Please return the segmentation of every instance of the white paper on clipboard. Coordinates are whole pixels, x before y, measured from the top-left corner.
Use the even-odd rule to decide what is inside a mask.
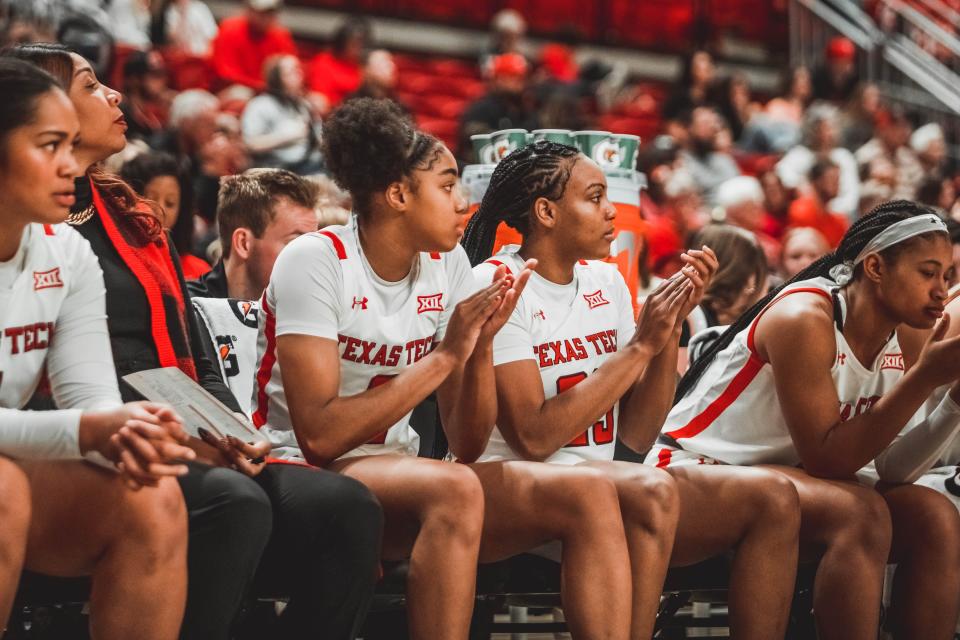
[[[167,367],[140,371],[123,376],[123,380],[148,400],[168,404],[173,407],[183,420],[185,430],[192,436],[200,438],[198,429],[203,428],[221,439],[231,434],[243,442],[253,443],[264,440],[264,436],[244,419],[240,417],[204,389],[196,382],[176,367]]]

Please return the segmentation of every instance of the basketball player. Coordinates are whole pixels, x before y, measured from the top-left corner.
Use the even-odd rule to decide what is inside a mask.
[[[628,638],[630,579],[626,542],[614,484],[593,470],[528,463],[449,464],[417,457],[417,436],[408,423],[411,410],[435,390],[451,453],[462,463],[472,463],[486,446],[496,413],[491,340],[510,314],[531,272],[522,264],[509,275],[499,268],[477,293],[468,259],[458,244],[468,205],[459,190],[456,163],[450,151],[436,139],[416,130],[395,104],[362,98],[343,104],[324,125],[325,156],[334,178],[351,193],[356,214],[350,224],[302,236],[281,252],[262,302],[260,358],[254,420],[275,443],[274,455],[328,467],[363,481],[382,502],[386,519],[383,554],[388,558],[411,558],[408,585],[411,632],[415,638],[466,638],[478,561],[500,560],[556,539],[563,543],[563,607],[572,633],[581,638]]]
[[[22,564],[32,571],[58,576],[92,576],[90,627],[92,637],[174,639],[180,627],[186,592],[186,513],[179,489],[172,477],[187,473],[175,460],[194,458],[179,420],[171,409],[148,403],[121,404],[113,369],[105,316],[104,285],[99,265],[86,240],[63,223],[74,200],[73,179],[81,172],[73,153],[80,127],[73,105],[52,77],[26,62],[0,58],[0,146],[2,153],[0,224],[0,452],[16,459],[19,470],[0,457],[3,509],[0,561],[0,624],[5,626]],[[46,372],[59,411],[22,411]],[[121,473],[87,464],[82,457],[91,455]]]
[[[818,260],[744,314],[691,368],[679,385],[676,403],[648,460],[663,466],[696,467],[707,461],[773,466],[794,482],[801,498],[801,544],[822,554],[816,580],[814,608],[821,638],[876,638],[884,568],[888,558],[898,564],[889,626],[897,638],[951,638],[960,600],[960,519],[949,501],[927,488],[910,484],[909,469],[916,461],[915,437],[896,438],[936,388],[960,379],[960,338],[944,339],[948,322],[941,322],[924,345],[897,339],[901,327],[930,330],[942,315],[953,270],[950,243],[945,224],[931,209],[905,201],[893,201],[879,206],[851,226],[836,252]],[[952,429],[960,416],[952,391],[914,430],[920,435]],[[881,481],[876,491],[855,483],[855,473],[874,460]]]
[[[638,323],[634,323],[630,294],[617,268],[596,261],[608,255],[616,210],[607,198],[606,181],[598,165],[571,147],[542,141],[512,153],[498,165],[479,211],[472,220],[463,243],[474,263],[489,256],[497,226],[503,222],[522,233],[523,245],[507,247],[474,269],[484,279],[502,264],[514,272],[528,259],[537,259],[537,267],[513,314],[494,341],[494,358],[498,404],[497,427],[481,460],[543,460],[560,465],[590,466],[615,481],[628,537],[634,589],[631,637],[650,637],[667,565],[686,565],[736,548],[731,596],[731,629],[738,638],[783,637],[794,580],[798,516],[796,493],[773,472],[705,466],[669,476],[644,465],[613,461],[616,436],[638,451],[649,448],[669,408],[682,321],[699,301],[719,263],[708,247],[683,255],[684,269],[647,298]],[[671,528],[679,516],[675,542],[655,533],[662,528]]]

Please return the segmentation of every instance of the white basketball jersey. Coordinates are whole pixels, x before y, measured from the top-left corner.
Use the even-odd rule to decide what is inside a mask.
[[[9,286],[0,286],[0,408],[21,408],[29,401],[42,377],[48,349],[56,333],[56,322],[63,303],[75,282],[72,277],[78,260],[88,259],[95,260],[85,239],[68,226],[31,224],[27,228],[19,251],[14,260],[18,261],[19,273]]]
[[[568,286],[576,289],[570,305],[550,299],[550,291],[534,276],[523,292],[511,319],[508,331],[501,331],[494,342],[494,365],[529,358],[538,364],[545,399],[549,399],[579,383],[590,375],[632,338],[634,326],[631,296],[621,274],[614,265],[598,261],[580,261],[574,268],[574,281]],[[588,460],[613,460],[620,405],[617,401],[597,422],[586,427],[583,433],[548,458],[546,462],[574,464]],[[517,255],[517,245],[507,245],[493,258],[473,268],[478,283],[489,282],[498,266],[505,265],[514,275],[523,268],[524,260]],[[522,459],[509,446],[495,427],[481,461]],[[513,340],[513,328],[522,329],[523,341]]]
[[[781,411],[771,367],[759,357],[754,348],[752,337],[762,313],[748,327],[740,332],[729,346],[721,352],[702,375],[694,388],[670,412],[662,432],[666,442],[673,442],[686,451],[731,464],[753,465],[763,463],[797,465],[800,461]],[[833,301],[837,321],[834,326],[837,354],[831,372],[839,398],[841,420],[847,420],[865,412],[904,375],[904,359],[896,337],[892,335],[875,362],[868,367],[859,362],[840,331],[847,310],[843,297],[835,294],[837,284],[826,278],[817,278],[789,285],[764,311],[784,297],[799,292],[811,292]],[[657,462],[662,466],[669,464],[664,453]]]
[[[338,303],[339,324],[337,328],[340,362],[339,396],[352,396],[384,383],[429,354],[435,345],[442,311],[455,304],[459,292],[451,292],[448,274],[453,260],[462,260],[469,276],[469,264],[461,246],[448,253],[419,254],[409,295],[393,313],[381,308],[359,249],[355,221],[345,226],[332,226],[299,238],[295,243],[312,243],[311,251],[335,253],[342,283],[342,296]],[[258,346],[259,361],[253,401],[253,422],[275,443],[274,455],[283,458],[303,459],[294,434],[283,390],[281,373],[275,352],[276,303],[272,279],[261,301],[260,328]],[[419,437],[410,425],[408,414],[364,445],[346,453],[343,457],[392,453],[418,455]]]
[[[218,357],[217,361],[221,374],[243,410],[249,416],[251,412],[249,403],[252,395],[257,354],[259,302],[227,298],[213,298],[193,297],[191,301],[200,319],[206,327],[215,352]]]

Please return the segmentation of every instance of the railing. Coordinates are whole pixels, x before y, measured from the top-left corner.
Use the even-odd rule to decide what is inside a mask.
[[[827,42],[836,35],[844,36],[853,42],[857,49],[857,67],[861,81],[875,83],[887,102],[903,106],[924,122],[938,122],[945,131],[951,157],[960,160],[960,76],[954,70],[960,60],[960,39],[944,26],[956,19],[960,24],[960,15],[938,0],[921,0],[911,5],[901,0],[881,0],[877,10],[883,30],[877,24],[874,19],[851,0],[790,0],[790,57],[792,66],[802,65],[813,68],[822,63]],[[922,38],[926,47],[916,41]],[[935,57],[929,49],[939,53]],[[920,4],[923,11],[913,5]]]

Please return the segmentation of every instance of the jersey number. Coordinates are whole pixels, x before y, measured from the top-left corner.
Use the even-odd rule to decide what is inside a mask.
[[[612,407],[601,420],[593,424],[589,429],[566,445],[568,447],[588,446],[590,442],[589,434],[592,430],[593,444],[598,445],[608,444],[614,440],[614,412]],[[562,376],[557,379],[557,393],[561,394],[587,378],[587,374],[583,372]]]
[[[384,384],[396,376],[397,375],[387,375],[382,374],[372,377],[368,386],[368,390],[375,388]],[[385,430],[378,434],[368,441],[366,444],[384,444],[388,430]]]

